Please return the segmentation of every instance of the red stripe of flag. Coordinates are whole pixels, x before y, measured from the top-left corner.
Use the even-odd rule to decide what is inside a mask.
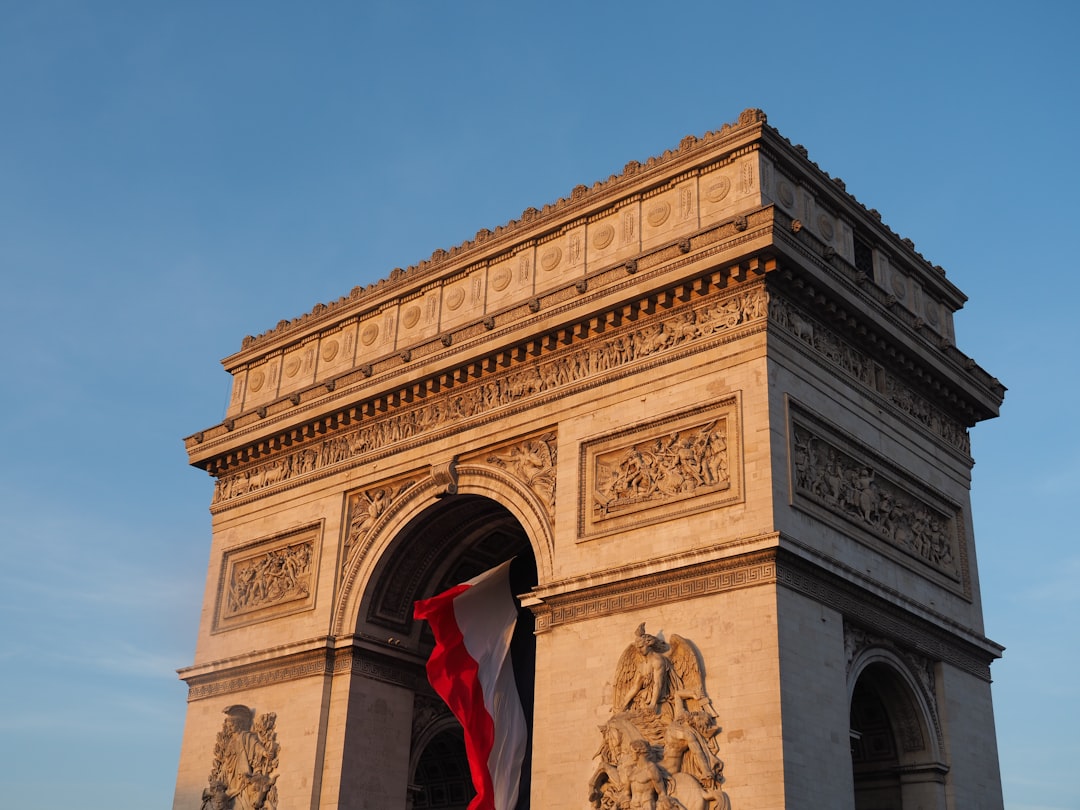
[[[414,603],[414,617],[430,622],[436,643],[427,665],[429,681],[463,726],[468,760],[477,795],[469,805],[469,810],[513,810],[517,799],[518,787],[526,740],[525,720],[514,682],[509,649],[518,611],[509,588],[509,561],[439,595]]]

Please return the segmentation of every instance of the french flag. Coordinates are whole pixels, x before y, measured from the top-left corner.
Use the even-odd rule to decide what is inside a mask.
[[[525,718],[515,684],[510,656],[510,643],[517,617],[517,609],[509,584],[510,560],[434,597],[414,603],[414,618],[428,620],[434,633],[435,647],[427,663],[427,673],[431,685],[463,726],[467,756],[476,794],[468,810],[514,810],[518,796],[518,787],[527,739]]]

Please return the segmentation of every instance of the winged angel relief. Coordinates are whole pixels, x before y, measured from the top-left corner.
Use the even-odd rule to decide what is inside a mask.
[[[730,799],[722,790],[724,764],[718,755],[716,712],[704,690],[703,665],[695,644],[673,633],[669,642],[645,632],[644,623],[637,628],[634,640],[621,655],[615,672],[612,716],[600,730],[604,739],[597,754],[599,763],[589,783],[589,801],[596,810],[730,810]]]

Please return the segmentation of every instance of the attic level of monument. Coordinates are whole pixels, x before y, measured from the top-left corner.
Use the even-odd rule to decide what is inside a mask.
[[[880,369],[885,364],[908,370],[911,385],[938,404],[947,404],[960,425],[969,425],[993,413],[992,381],[982,400],[951,381],[967,359],[950,347],[933,346],[942,353],[942,369],[924,366],[913,349],[888,334],[875,319],[866,319],[866,306],[835,296],[827,286],[817,286],[777,258],[783,251],[772,249],[729,266],[712,267],[702,275],[683,276],[681,268],[692,261],[708,259],[727,239],[760,230],[772,239],[787,238],[788,219],[772,206],[748,217],[745,228],[732,222],[602,272],[593,299],[609,300],[613,281],[638,284],[652,273],[678,271],[680,280],[599,310],[590,309],[587,279],[503,314],[478,329],[472,324],[411,351],[392,355],[354,370],[327,384],[318,385],[254,413],[241,414],[218,428],[216,437],[234,449],[213,457],[213,472],[219,476],[234,468],[317,441],[344,429],[445,396],[459,396],[478,380],[514,376],[514,369],[531,364],[544,365],[544,358],[573,353],[573,347],[597,336],[632,332],[640,318],[665,314],[676,323],[702,299],[745,287],[757,294],[767,274],[792,297],[824,312],[829,328],[873,353]],[[574,386],[547,385],[542,378],[503,406],[527,408],[570,392]],[[454,349],[472,338],[500,348],[458,360]],[[958,429],[939,436],[954,451],[968,452],[966,436]],[[317,416],[296,424],[297,412],[310,403],[321,410]],[[856,270],[849,274],[860,293],[876,292]],[[786,327],[803,338],[809,323],[787,319]],[[537,335],[535,324],[554,320],[560,325]],[[877,301],[880,315],[896,311],[887,299]],[[570,321],[557,317],[561,312],[578,316],[583,307],[588,314]],[[513,335],[523,329],[533,336],[513,343]],[[786,319],[782,305],[775,305],[774,316]],[[286,424],[288,429],[265,435],[277,424]],[[461,428],[457,421],[441,426],[448,431]],[[245,442],[246,433],[257,431],[260,438]],[[932,333],[922,332],[923,342],[934,343]],[[458,417],[481,415],[481,407]],[[731,319],[739,323],[743,316],[732,310]],[[385,455],[394,451],[387,444],[378,451]],[[658,351],[655,362],[671,359]],[[436,374],[424,374],[433,365],[440,369]],[[375,384],[380,377],[388,379],[385,387]],[[398,375],[410,371],[405,381]]]
[[[954,346],[952,315],[965,296],[869,211],[765,124],[763,114],[748,110],[737,124],[699,139],[685,138],[679,149],[642,164],[630,163],[623,175],[585,189],[514,222],[381,281],[256,338],[245,339],[244,349],[224,362],[235,378],[227,420],[185,440],[192,463],[219,475],[236,467],[484,376],[545,355],[649,313],[769,275],[768,287],[799,303],[839,339],[858,346],[877,367],[880,389],[887,366],[915,396],[931,399],[935,406],[908,406],[924,421],[955,420],[959,431],[995,414],[1005,388]],[[811,318],[798,314],[786,326],[799,338],[814,343]],[[967,453],[966,436],[946,438],[952,448]]]

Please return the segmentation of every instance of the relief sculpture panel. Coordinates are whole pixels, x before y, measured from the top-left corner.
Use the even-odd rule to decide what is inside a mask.
[[[389,507],[399,502],[400,498],[421,479],[415,476],[407,479],[381,483],[366,489],[350,493],[347,497],[347,520],[341,560],[341,571],[343,575],[357,558],[361,558],[369,545],[372,531]]]
[[[819,517],[840,518],[847,526],[857,528],[861,534],[883,542],[887,549],[903,552],[902,560],[920,562],[956,585],[962,583],[966,593],[966,555],[961,538],[962,519],[958,509],[935,495],[870,451],[844,439],[810,417],[793,413],[790,428],[792,501],[794,505]]]
[[[486,461],[507,471],[527,486],[543,504],[550,520],[554,521],[557,462],[557,435],[553,432],[548,432],[499,448],[487,455]]]
[[[778,296],[773,296],[769,302],[770,319],[808,347],[817,352],[820,357],[868,390],[884,398],[894,407],[957,450],[970,455],[970,439],[966,427],[918,393],[862,350],[843,340],[830,329]]]
[[[201,810],[278,810],[277,786],[278,754],[280,747],[277,741],[275,713],[266,713],[256,717],[254,709],[241,705],[231,705],[224,709],[226,718],[216,740],[213,763],[208,780],[209,786],[203,790]]]
[[[310,608],[314,602],[317,543],[320,526],[316,525],[301,530],[227,551],[224,556],[215,619],[215,630],[222,630]]]
[[[596,757],[599,761],[588,785],[588,801],[597,810],[730,810],[730,799],[722,789],[724,764],[719,755],[718,735],[721,730],[716,712],[704,688],[704,664],[694,643],[673,633],[669,642],[647,633],[642,623],[616,665],[611,717],[601,729],[602,741]]]
[[[616,529],[650,519],[667,519],[674,510],[712,508],[741,500],[737,399],[732,396],[721,402],[608,435],[584,444],[582,448],[582,477],[584,488],[581,522],[583,534],[587,535]]]

